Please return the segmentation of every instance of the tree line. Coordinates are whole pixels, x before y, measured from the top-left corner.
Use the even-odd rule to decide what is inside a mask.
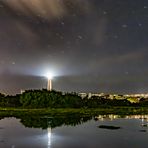
[[[52,91],[48,91],[45,89],[41,90],[28,90],[21,94],[18,94],[14,96],[8,96],[10,95],[5,96],[4,94],[0,94],[0,107],[6,107],[33,108],[95,108],[102,107],[121,106],[148,106],[148,99],[146,99],[142,98],[138,103],[132,103],[126,99],[119,100],[117,99],[108,99],[102,96],[101,97],[95,96],[88,98],[88,96],[84,97],[86,98],[82,98],[76,93],[64,93],[64,94],[61,92],[53,90]]]

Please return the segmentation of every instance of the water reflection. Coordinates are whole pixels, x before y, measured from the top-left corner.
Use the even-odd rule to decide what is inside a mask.
[[[133,115],[125,116],[117,115],[109,114],[111,115],[106,115],[90,116],[86,116],[84,117],[79,115],[71,116],[66,116],[68,115],[62,116],[49,117],[47,116],[30,116],[14,117],[21,120],[19,121],[26,127],[30,128],[34,128],[49,129],[50,132],[52,128],[54,128],[64,126],[74,126],[82,124],[89,121],[89,120],[102,121],[112,121],[118,119],[124,118],[125,119],[139,119],[141,121],[141,125],[147,127],[148,125],[148,115]],[[5,118],[6,117],[1,117],[0,121],[1,120]],[[3,127],[0,127],[0,131],[2,128]],[[50,138],[50,135],[49,136]]]
[[[113,120],[122,118],[127,119],[137,119],[141,120],[141,126],[147,127],[148,125],[148,115],[130,115],[126,116],[128,115],[123,116],[119,115],[115,115],[111,114],[112,115],[99,115],[94,117],[96,121],[97,120],[104,121],[104,120],[108,120],[113,121]]]
[[[36,148],[41,147],[41,146],[46,148],[47,146],[47,130],[37,129],[32,128],[28,128],[24,127],[25,126],[21,124],[19,119],[13,118],[6,118],[1,120],[0,121],[0,127],[3,127],[3,130],[0,131],[0,140],[3,142],[0,142],[0,148],[13,148],[11,147],[18,148],[32,148],[32,146]]]
[[[141,119],[143,121],[147,121],[148,123],[148,115],[121,115],[123,116],[119,115],[115,115],[112,114],[108,115],[101,115],[95,116],[95,119],[103,121],[104,120],[112,120],[121,118],[128,119]]]
[[[0,148],[11,147],[16,147],[15,145],[17,145],[17,147],[25,148],[32,148],[32,143],[35,143],[33,144],[35,148],[40,147],[50,148],[51,147],[52,137],[52,129],[63,126],[72,126],[81,125],[82,123],[92,119],[92,117],[83,117],[77,116],[79,117],[73,116],[64,116],[60,117],[60,116],[51,117],[45,116],[46,117],[36,116],[21,116],[23,117],[19,117],[11,118],[13,117],[7,118],[3,117],[0,121],[0,129],[4,129],[3,133],[0,133],[0,135],[3,137],[0,137]],[[12,138],[13,136],[14,138],[14,139]],[[56,139],[56,137],[53,138]]]
[[[59,116],[51,117],[45,116],[47,117],[35,116],[26,116],[14,118],[4,118],[0,120],[0,147],[3,148],[19,147],[22,148],[50,148],[54,147],[55,148],[75,148],[75,147],[79,148],[83,147],[88,148],[95,148],[99,147],[103,148],[110,147],[118,148],[120,145],[120,148],[131,147],[138,148],[140,147],[145,148],[148,144],[147,137],[148,139],[147,131],[148,115],[135,115],[129,116],[109,115],[105,115],[91,116],[83,117],[78,115],[76,116]],[[112,128],[113,130],[109,130]]]
[[[51,128],[49,128],[47,129],[48,141],[48,148],[50,148],[51,144]]]
[[[61,116],[52,117],[48,117],[32,116],[24,116],[23,118],[22,116],[20,121],[25,127],[34,128],[38,128],[47,129],[49,127],[54,128],[59,127],[64,125],[67,126],[75,126],[83,123],[88,121],[89,120],[90,120],[94,117],[89,116],[89,117],[71,116],[65,116],[59,117]]]

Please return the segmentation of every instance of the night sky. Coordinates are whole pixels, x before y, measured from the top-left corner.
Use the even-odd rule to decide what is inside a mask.
[[[21,89],[35,89],[46,88],[47,79],[44,77],[48,70],[54,75],[53,84],[54,89],[62,91],[94,92],[115,93],[144,93],[148,92],[148,9],[148,0],[0,0],[0,91],[3,93],[7,93],[12,94],[19,93]]]

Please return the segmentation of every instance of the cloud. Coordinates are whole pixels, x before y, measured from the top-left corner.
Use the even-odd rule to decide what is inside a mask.
[[[118,75],[120,73],[126,72],[126,69],[130,69],[129,68],[134,71],[138,70],[140,69],[133,69],[133,67],[136,67],[141,65],[141,69],[143,65],[142,65],[141,61],[144,61],[145,57],[146,59],[145,53],[141,50],[142,51],[138,50],[139,51],[130,51],[128,54],[127,52],[123,54],[112,54],[102,55],[104,56],[98,54],[92,61],[92,59],[87,61],[87,66],[82,68],[85,73],[96,73],[96,75],[101,74],[106,75],[104,76],[111,74],[111,76],[114,72],[114,75]]]
[[[11,8],[16,11],[24,14],[25,15],[31,16],[32,15],[40,17],[47,19],[51,19],[51,18],[63,16],[66,12],[65,8],[64,7],[63,2],[58,0],[3,0],[3,2],[9,6]]]
[[[86,13],[90,11],[90,4],[88,0],[82,1],[84,0],[74,0],[76,1],[70,0],[2,0],[2,2],[6,4],[8,6],[13,10],[17,12],[18,13],[22,13],[23,15],[37,17],[42,18],[47,20],[51,20],[53,19],[62,17],[67,15],[70,13],[72,9],[70,8],[74,8],[79,9],[79,12],[86,12]],[[80,6],[84,5],[83,6],[83,7]]]

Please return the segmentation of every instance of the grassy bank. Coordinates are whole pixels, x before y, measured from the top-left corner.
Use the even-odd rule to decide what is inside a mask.
[[[114,107],[110,108],[104,108],[86,109],[82,108],[78,109],[71,109],[73,108],[67,109],[62,109],[64,108],[58,109],[30,109],[12,108],[0,108],[0,117],[4,117],[5,116],[7,117],[16,116],[14,117],[19,116],[27,115],[42,116],[55,116],[70,115],[74,115],[78,114],[83,116],[87,116],[104,115],[110,114],[123,115],[135,115],[140,114],[138,115],[148,114],[148,108],[146,107]]]

